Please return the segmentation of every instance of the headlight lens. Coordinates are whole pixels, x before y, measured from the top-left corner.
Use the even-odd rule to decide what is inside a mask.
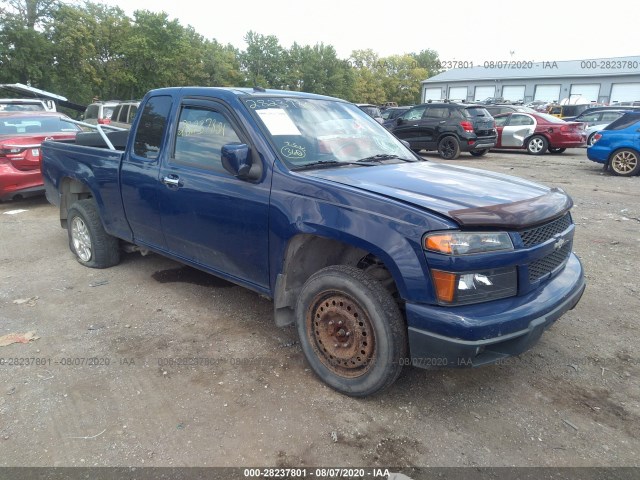
[[[437,270],[432,270],[431,272],[437,298],[440,303],[458,305],[483,302],[517,295],[517,274],[516,267],[505,268],[486,270],[475,272],[454,273]]]
[[[513,250],[513,244],[508,233],[504,232],[439,232],[425,236],[424,243],[424,249],[431,251],[455,256],[475,254],[507,250]]]

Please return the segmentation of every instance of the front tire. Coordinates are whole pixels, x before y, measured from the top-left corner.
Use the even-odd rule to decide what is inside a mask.
[[[438,152],[441,158],[448,160],[453,160],[457,159],[460,155],[460,146],[456,138],[452,136],[447,136],[442,138],[438,144]]]
[[[631,149],[625,149],[620,149],[614,152],[610,158],[609,163],[609,168],[615,175],[622,176],[632,176],[637,175],[640,171],[640,160],[638,152]]]
[[[302,287],[296,306],[296,324],[303,352],[312,369],[324,382],[341,393],[356,397],[371,395],[389,387],[400,375],[407,350],[407,330],[398,307],[389,291],[362,270],[347,265],[334,265],[320,270],[311,276]]]
[[[528,153],[534,155],[541,155],[546,152],[548,147],[548,143],[547,139],[543,136],[539,135],[534,135],[536,136],[531,137],[527,143],[526,148]]]
[[[69,244],[71,251],[75,254],[77,261],[88,267],[95,268],[106,268],[118,264],[120,260],[119,240],[105,232],[96,204],[93,199],[85,199],[73,203],[68,212],[67,221]]]

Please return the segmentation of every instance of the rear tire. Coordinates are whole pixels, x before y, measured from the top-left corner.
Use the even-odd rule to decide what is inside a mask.
[[[441,158],[448,160],[453,160],[457,159],[460,155],[460,146],[456,138],[452,136],[447,136],[442,138],[438,144],[438,152]]]
[[[609,162],[609,168],[615,175],[622,176],[632,176],[637,175],[640,171],[640,155],[635,150],[623,148],[616,151],[611,155]]]
[[[120,260],[119,240],[105,232],[97,207],[93,199],[85,199],[73,203],[68,212],[67,223],[69,246],[79,263],[92,268],[107,268],[118,264]]]
[[[528,153],[534,155],[541,155],[546,152],[548,147],[548,143],[547,139],[543,136],[539,135],[534,135],[536,136],[531,137],[527,143],[526,148]]]
[[[303,352],[312,369],[324,382],[341,393],[356,397],[362,397],[376,393],[389,387],[400,375],[407,351],[407,330],[399,309],[390,292],[378,282],[358,268],[344,265],[335,265],[321,269],[310,277],[303,286],[298,298],[296,308],[296,324]]]

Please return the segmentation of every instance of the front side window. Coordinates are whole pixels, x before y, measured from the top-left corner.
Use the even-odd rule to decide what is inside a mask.
[[[171,109],[172,101],[170,96],[157,96],[149,99],[145,105],[144,110],[136,131],[134,142],[134,153],[139,156],[149,159],[153,159],[157,158],[163,138],[168,116]]]
[[[418,107],[411,109],[402,116],[403,119],[408,121],[419,120],[422,118],[423,114],[426,109],[426,106],[420,106],[422,107]]]
[[[220,112],[199,107],[186,106],[181,111],[172,162],[178,164],[220,172],[224,171],[221,160],[221,150],[224,145],[232,143],[238,144],[242,143],[229,120]]]

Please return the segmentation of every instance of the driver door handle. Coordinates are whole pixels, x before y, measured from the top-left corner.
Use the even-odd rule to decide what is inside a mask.
[[[180,181],[178,176],[176,175],[169,175],[162,178],[162,181],[165,185],[175,187],[179,187],[180,185]]]

